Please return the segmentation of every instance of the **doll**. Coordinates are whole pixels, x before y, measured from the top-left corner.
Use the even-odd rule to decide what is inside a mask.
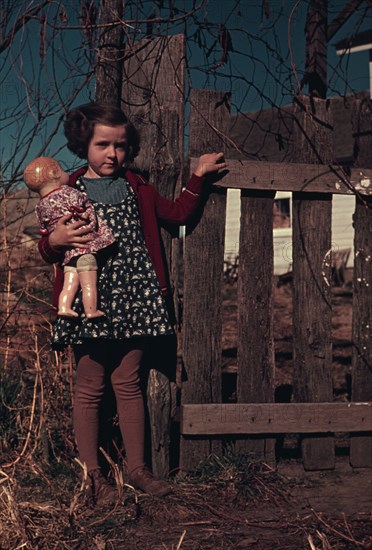
[[[47,157],[38,157],[29,163],[24,170],[24,181],[29,189],[39,194],[40,200],[35,209],[36,215],[40,224],[40,232],[43,236],[52,233],[58,221],[62,218],[71,222],[80,220],[83,230],[84,240],[78,248],[65,248],[63,261],[64,277],[63,288],[58,301],[58,316],[71,317],[79,317],[72,307],[73,302],[80,285],[82,292],[82,301],[85,314],[88,319],[103,317],[105,313],[97,308],[97,273],[98,267],[95,253],[113,244],[115,239],[111,230],[105,221],[97,218],[93,207],[85,194],[69,186],[69,176],[54,159]]]

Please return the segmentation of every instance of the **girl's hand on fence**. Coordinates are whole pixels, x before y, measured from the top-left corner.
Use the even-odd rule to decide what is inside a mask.
[[[220,152],[221,153],[217,153],[205,154],[200,156],[197,167],[194,173],[198,176],[202,177],[209,173],[214,172],[218,172],[226,168],[228,164],[224,160],[224,153]]]
[[[87,224],[86,220],[80,219],[69,223],[74,214],[70,213],[59,219],[55,226],[55,229],[49,234],[49,244],[55,248],[65,247],[80,248],[92,240],[92,236],[90,235],[91,229],[85,224]]]

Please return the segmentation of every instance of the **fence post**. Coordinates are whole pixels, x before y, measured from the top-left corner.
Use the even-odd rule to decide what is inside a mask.
[[[241,219],[239,253],[238,298],[238,368],[237,391],[238,403],[268,403],[274,401],[274,369],[275,363],[273,333],[273,208],[274,192],[244,190],[241,194]],[[272,465],[275,465],[275,439],[262,436],[251,436],[247,439],[238,439],[235,446],[240,450],[249,451],[257,459],[263,460]]]
[[[222,322],[221,318],[226,198],[226,190],[212,190],[204,207],[201,218],[197,225],[190,229],[185,241],[183,335],[183,356],[185,372],[185,381],[182,386],[182,403],[221,403],[221,384]],[[191,104],[190,125],[190,156],[198,156],[202,153],[224,151],[223,134],[227,132],[230,124],[230,113],[223,93],[203,90],[193,90],[190,99]],[[204,439],[193,439],[182,435],[181,442],[180,467],[185,470],[193,469],[212,452],[221,452],[221,444],[220,440]]]
[[[323,402],[332,401],[332,381],[331,372],[332,354],[331,331],[331,230],[332,194],[322,194],[294,193],[293,200],[293,325],[294,365],[294,394],[296,402]],[[332,137],[331,112],[327,105],[326,100],[302,97],[303,106],[301,111],[294,120],[293,141],[293,157],[296,162],[317,163],[326,163],[332,160]],[[332,437],[319,435],[312,437],[305,436],[302,441],[302,455],[304,467],[309,470],[333,468],[335,463],[334,441]]]
[[[371,293],[372,281],[372,197],[360,196],[356,198],[356,207],[353,220],[355,232],[354,239],[353,301],[352,344],[352,401],[369,401],[372,397],[372,301]],[[354,151],[356,156],[355,165],[367,168],[371,167],[372,163],[371,153],[372,147],[371,101],[367,99],[354,101],[352,122],[355,141]],[[352,434],[350,445],[350,462],[353,467],[372,467],[372,435],[366,435]]]
[[[126,59],[123,70],[122,102],[124,110],[141,134],[141,150],[135,165],[147,175],[148,179],[165,198],[174,199],[176,190],[180,188],[182,175],[183,161],[185,43],[184,35],[158,37],[154,40],[144,39],[126,47]],[[175,378],[176,360],[176,341],[171,341],[154,342],[149,345],[147,365],[150,370],[147,393],[149,417],[151,428],[151,443],[152,467],[155,474],[163,478],[169,473],[170,417],[172,407],[169,380]],[[171,272],[175,272],[172,262],[172,240],[170,234],[162,230],[165,253]],[[170,281],[173,289],[174,281]]]

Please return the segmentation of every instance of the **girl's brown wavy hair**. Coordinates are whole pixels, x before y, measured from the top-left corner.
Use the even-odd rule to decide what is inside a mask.
[[[64,132],[67,139],[67,147],[80,158],[87,159],[88,147],[94,133],[94,128],[96,124],[102,124],[108,126],[122,126],[125,128],[128,142],[128,148],[126,160],[131,163],[139,152],[140,146],[140,142],[139,135],[136,129],[119,107],[114,104],[106,103],[91,102],[80,106],[72,110],[67,114],[64,126]]]

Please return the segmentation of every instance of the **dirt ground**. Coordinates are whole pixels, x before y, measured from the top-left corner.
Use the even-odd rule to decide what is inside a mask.
[[[372,548],[371,525],[371,474],[367,470],[351,471],[345,459],[338,460],[335,472],[306,473],[298,462],[283,461],[276,472],[264,466],[231,456],[227,459],[212,457],[194,477],[178,476],[172,480],[173,493],[162,499],[157,499],[138,493],[124,485],[121,500],[106,507],[94,508],[86,505],[79,490],[77,476],[73,477],[70,472],[48,472],[41,476],[38,465],[26,467],[16,483],[1,479],[0,492],[0,522],[2,537],[0,544],[2,550],[30,549],[103,550],[211,549],[295,550],[306,549],[317,550],[363,548],[367,550]]]
[[[20,464],[13,470],[0,470],[0,550],[30,549],[43,550],[131,550],[222,549],[285,550],[372,549],[372,470],[351,470],[348,458],[348,434],[337,434],[336,443],[337,457],[335,471],[305,472],[301,463],[296,435],[284,438],[276,470],[256,462],[247,455],[237,455],[230,448],[223,457],[211,457],[192,477],[179,473],[172,477],[173,493],[163,499],[156,499],[139,493],[125,485],[125,480],[117,479],[122,498],[106,508],[93,508],[85,503],[80,488],[80,471],[77,466],[61,462],[46,466],[31,459]],[[350,391],[351,361],[351,289],[335,289],[333,297],[333,362],[334,400],[348,400]],[[276,387],[278,393],[290,395],[292,380],[291,290],[289,284],[276,289],[275,304]],[[234,401],[234,382],[236,363],[236,286],[226,284],[224,298],[223,367],[227,401]]]

